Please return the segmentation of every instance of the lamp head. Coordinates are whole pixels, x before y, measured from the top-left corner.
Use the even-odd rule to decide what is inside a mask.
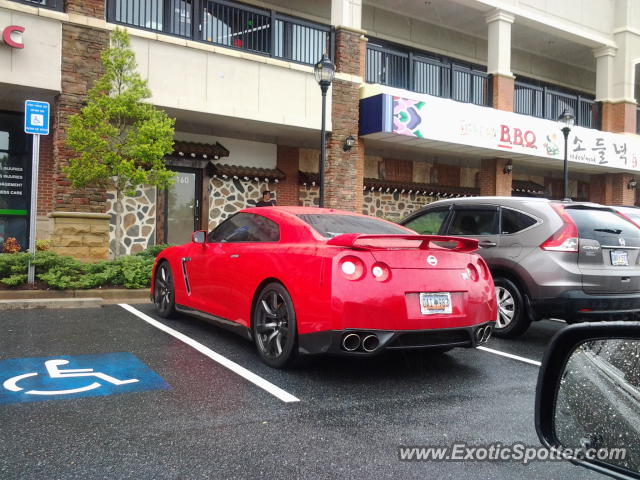
[[[316,80],[321,87],[328,87],[331,83],[335,75],[335,66],[324,53],[319,62],[315,64],[314,69],[314,75]]]

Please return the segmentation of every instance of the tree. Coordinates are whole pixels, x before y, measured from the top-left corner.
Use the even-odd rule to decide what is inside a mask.
[[[116,193],[116,246],[115,257],[119,256],[121,245],[122,203],[123,195],[133,196],[137,188],[145,184],[163,189],[171,184],[174,173],[166,168],[164,157],[172,152],[175,120],[168,117],[165,112],[146,102],[152,96],[147,84],[137,73],[135,55],[131,48],[128,34],[124,31],[116,29],[111,36],[111,45],[100,54],[105,72],[88,92],[86,104],[79,113],[70,117],[70,125],[67,131],[66,145],[77,154],[63,170],[75,188],[94,186],[114,189]]]

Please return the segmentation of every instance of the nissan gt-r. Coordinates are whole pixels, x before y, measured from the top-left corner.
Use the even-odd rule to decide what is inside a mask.
[[[479,243],[473,239],[423,235],[385,220],[338,210],[307,207],[261,207],[245,209],[225,220],[211,232],[195,231],[190,243],[165,249],[156,258],[152,277],[151,296],[158,314],[166,318],[182,313],[199,317],[236,332],[254,342],[262,360],[272,367],[283,368],[299,354],[375,355],[385,350],[428,348],[444,351],[456,347],[474,347],[487,341],[492,331],[497,314],[494,284],[486,263],[475,251]]]

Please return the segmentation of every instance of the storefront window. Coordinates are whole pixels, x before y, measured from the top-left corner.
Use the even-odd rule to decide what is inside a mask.
[[[18,113],[0,112],[0,253],[6,239],[10,237],[15,237],[24,250],[28,247],[28,217],[30,197],[31,159],[31,147],[30,136],[24,133],[22,127],[23,115]]]

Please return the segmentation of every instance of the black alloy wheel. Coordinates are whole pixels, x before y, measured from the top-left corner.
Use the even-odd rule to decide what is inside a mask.
[[[290,365],[296,357],[297,350],[297,330],[295,310],[290,296],[285,287],[281,283],[273,282],[265,286],[261,291],[256,301],[253,314],[252,331],[254,340],[259,354],[264,363],[274,368],[283,368]]]
[[[162,318],[171,318],[175,313],[175,293],[172,273],[168,262],[164,261],[158,265],[155,273],[154,288],[154,305],[157,312]]]

